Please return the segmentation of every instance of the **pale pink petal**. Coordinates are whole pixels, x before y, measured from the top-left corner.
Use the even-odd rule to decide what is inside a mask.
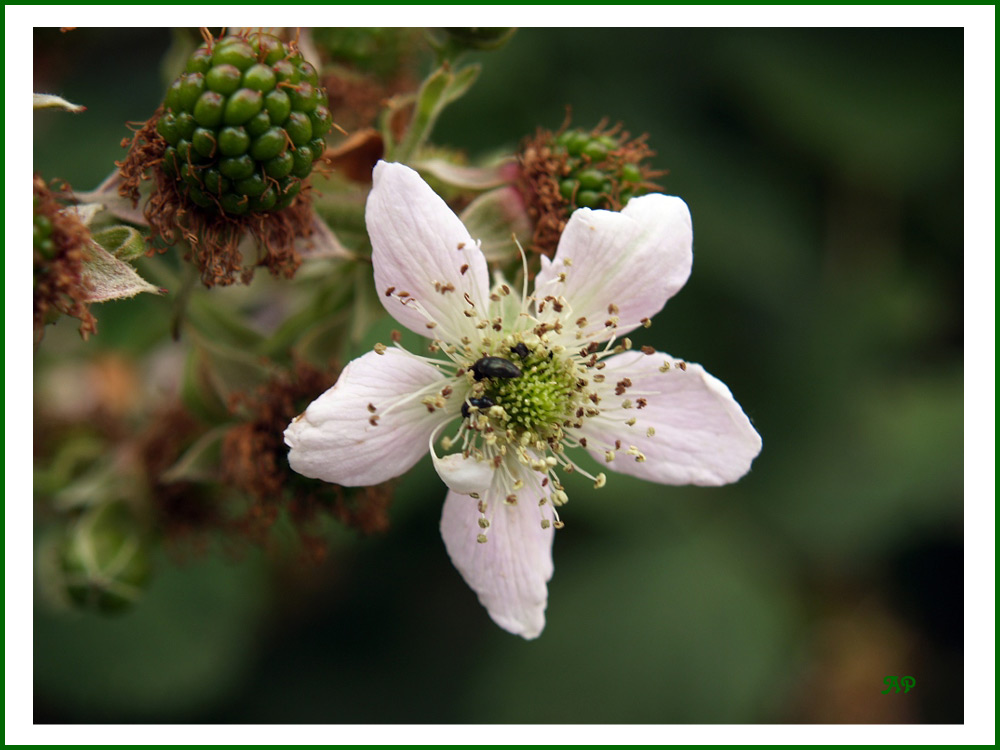
[[[486,260],[458,217],[415,171],[404,165],[379,161],[374,170],[372,188],[366,207],[366,222],[372,248],[375,283],[379,297],[389,313],[404,326],[422,335],[457,342],[466,334],[475,334],[474,320],[464,315],[474,304],[481,316],[487,314],[489,279]],[[438,324],[433,332],[427,327],[430,322]]]
[[[650,355],[632,351],[610,357],[603,372],[606,378],[599,391],[602,415],[586,421],[580,434],[586,438],[588,450],[609,469],[665,484],[720,485],[736,481],[749,471],[751,463],[761,450],[761,438],[724,384],[706,372],[700,365],[688,363],[682,368],[668,355],[657,352]],[[645,457],[641,462],[627,452],[633,446]],[[606,463],[606,451],[613,451],[614,459]],[[614,392],[619,385],[626,390],[622,395]],[[625,421],[631,418],[637,420],[630,427]]]
[[[289,425],[284,434],[286,444],[290,447],[289,462],[293,469],[303,475],[346,486],[364,486],[378,483],[403,474],[427,452],[431,434],[437,426],[457,415],[461,403],[431,413],[421,401],[422,396],[440,393],[447,382],[439,369],[390,347],[381,355],[372,351],[348,364],[335,385],[323,394]]]
[[[463,494],[476,493],[485,493],[492,483],[494,473],[494,469],[488,461],[479,460],[473,457],[466,457],[461,453],[457,453],[440,457],[432,449],[432,457],[435,469],[442,480],[450,489]]]
[[[542,517],[551,519],[551,505],[539,508],[539,500],[548,495],[548,488],[542,488],[538,474],[525,472],[525,485],[517,494],[517,504],[509,505],[504,502],[505,492],[498,478],[489,492],[482,495],[490,525],[485,531],[488,542],[478,543],[477,536],[485,532],[480,526],[479,500],[449,490],[444,506],[441,522],[441,531],[449,556],[467,584],[473,589],[493,620],[503,629],[528,639],[536,638],[544,628],[547,599],[547,582],[554,573],[551,552],[554,533],[553,527],[541,528]]]
[[[546,296],[564,297],[572,309],[572,320],[587,318],[584,333],[597,335],[598,339],[626,333],[640,325],[645,318],[652,318],[685,283],[690,273],[692,261],[692,227],[689,209],[679,197],[651,194],[632,199],[620,213],[602,210],[578,209],[572,215],[561,237],[554,260],[542,259],[542,269],[536,279],[535,294],[540,300]]]

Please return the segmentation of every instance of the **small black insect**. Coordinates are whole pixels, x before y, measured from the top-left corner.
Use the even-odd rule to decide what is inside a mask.
[[[461,411],[463,418],[468,418],[470,413],[470,405],[476,407],[481,412],[483,412],[496,404],[488,397],[480,397],[478,398],[471,398],[462,404]]]
[[[477,381],[486,378],[515,378],[522,376],[522,371],[512,362],[504,358],[492,356],[487,356],[478,360],[473,364],[471,369]]]
[[[526,345],[522,342],[518,342],[512,349],[512,353],[516,353],[522,360],[527,358],[529,356],[530,352]]]

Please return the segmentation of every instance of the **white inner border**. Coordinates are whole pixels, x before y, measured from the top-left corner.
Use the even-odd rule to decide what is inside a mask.
[[[157,26],[167,17],[176,26],[291,26],[315,23],[325,6],[129,6],[126,14],[120,6],[5,6],[6,149],[5,482],[5,739],[7,743],[300,743],[410,743],[461,744],[467,742],[509,743],[830,744],[992,744],[995,740],[995,50],[995,6],[595,6],[577,16],[586,19],[642,19],[644,26],[704,27],[806,26],[965,27],[965,248],[965,341],[974,343],[965,353],[965,690],[965,726],[507,726],[481,727],[387,726],[326,728],[318,726],[32,726],[32,618],[32,590],[31,477],[23,468],[32,464],[31,442],[18,425],[31,424],[32,342],[27,266],[30,256],[17,250],[29,244],[27,175],[32,171],[30,116],[25,116],[31,79],[20,74],[32,54],[32,26],[52,23],[62,26]],[[546,26],[574,25],[564,6],[329,6],[327,12],[339,25],[374,26],[390,17],[399,26]]]

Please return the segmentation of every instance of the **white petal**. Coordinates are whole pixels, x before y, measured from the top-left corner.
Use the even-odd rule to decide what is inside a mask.
[[[432,456],[435,468],[438,474],[448,487],[456,492],[467,495],[471,493],[485,493],[490,486],[493,478],[494,470],[490,462],[481,460],[471,457],[467,458],[460,453],[438,457],[432,447]]]
[[[535,294],[539,299],[548,295],[565,297],[572,307],[573,318],[586,317],[589,323],[584,330],[588,333],[600,331],[613,313],[619,320],[614,335],[621,335],[639,326],[644,318],[652,318],[683,285],[690,274],[692,259],[692,230],[690,214],[686,205],[680,198],[656,194],[633,198],[620,213],[602,210],[579,209],[573,213],[561,237],[554,260],[544,265],[536,279]],[[610,304],[618,308],[617,314],[609,311]],[[560,273],[565,273],[565,281],[559,282]]]
[[[433,335],[457,343],[465,333],[475,334],[474,321],[463,314],[470,307],[465,295],[487,316],[489,281],[486,260],[458,217],[415,171],[403,165],[379,161],[373,173],[373,187],[366,206],[366,224],[371,241],[375,282],[382,304],[398,322],[423,336],[429,336],[428,321],[439,324]]]
[[[434,429],[457,414],[460,404],[456,403],[453,409],[430,412],[419,396],[411,397],[423,391],[427,394],[437,393],[446,377],[436,368],[390,347],[381,355],[371,351],[348,364],[335,385],[323,394],[289,425],[284,434],[286,444],[290,447],[289,462],[294,470],[306,476],[346,486],[362,486],[378,483],[403,474],[426,453],[430,436]],[[405,404],[386,412],[394,403],[411,396]]]
[[[587,438],[589,452],[610,469],[665,484],[720,485],[736,481],[749,471],[751,463],[761,450],[761,438],[725,385],[696,364],[689,363],[682,370],[669,355],[658,352],[650,355],[632,351],[610,357],[604,370],[606,378],[601,395],[601,416],[586,421],[581,433]],[[627,377],[632,383],[623,395],[615,395],[614,388]],[[640,462],[626,451],[634,445],[646,458]],[[614,450],[615,459],[606,463],[605,450]],[[620,408],[626,399],[632,402],[632,408]],[[659,369],[668,361],[671,367],[663,373]],[[629,427],[624,421],[635,417],[636,423]],[[644,408],[638,408],[640,397],[646,400]],[[615,440],[621,440],[621,448],[615,449]]]
[[[550,518],[551,505],[539,508],[538,502],[549,490],[541,487],[539,474],[525,472],[525,485],[518,493],[518,502],[514,505],[504,504],[505,491],[498,479],[482,499],[487,503],[486,514],[491,523],[485,531],[488,541],[479,544],[476,537],[483,532],[479,524],[478,500],[452,491],[448,493],[442,514],[441,531],[449,556],[467,584],[473,589],[493,620],[503,629],[528,639],[536,638],[544,628],[547,599],[547,582],[553,574],[551,550],[554,534],[554,528],[541,529],[543,513]]]

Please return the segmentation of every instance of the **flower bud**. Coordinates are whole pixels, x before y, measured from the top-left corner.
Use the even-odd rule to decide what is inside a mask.
[[[441,28],[434,31],[434,41],[439,44],[444,43],[456,50],[495,50],[506,44],[516,31],[516,27],[473,27],[469,28]]]
[[[59,544],[58,553],[63,590],[73,604],[79,608],[96,610],[105,613],[115,613],[125,610],[141,596],[149,579],[150,567],[148,553],[135,520],[121,504],[108,504],[90,509],[72,526]]]

